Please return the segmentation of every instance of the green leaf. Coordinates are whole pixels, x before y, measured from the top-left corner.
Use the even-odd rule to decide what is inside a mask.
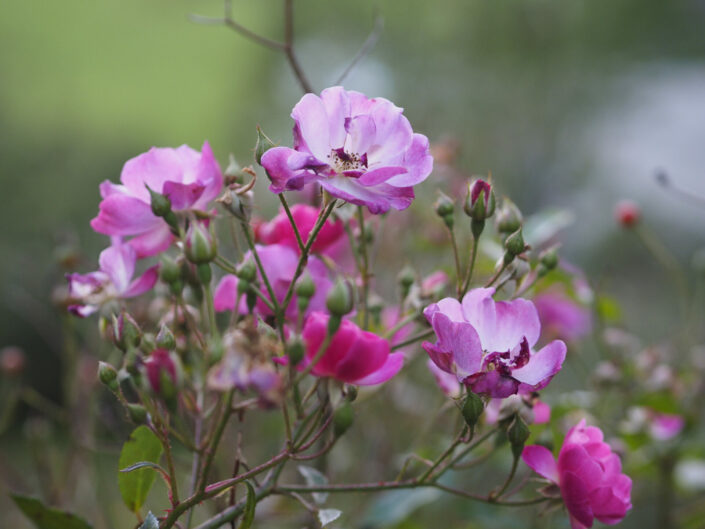
[[[138,464],[144,464],[145,462],[158,463],[163,449],[159,440],[147,426],[142,425],[135,429],[123,446],[119,460],[119,469],[126,469]],[[120,472],[118,476],[119,488],[124,502],[131,511],[138,513],[143,504],[156,476],[152,468],[142,468],[129,472]]]
[[[255,491],[253,487],[250,483],[246,481],[245,484],[247,487],[247,494],[246,503],[242,519],[237,529],[249,529],[253,522],[255,514],[256,501],[256,495]]]
[[[150,511],[147,515],[144,521],[139,529],[159,529],[159,524],[158,520],[154,514]]]
[[[10,497],[25,516],[34,522],[38,529],[92,529],[90,525],[80,517],[67,512],[45,506],[42,502],[35,498],[14,494]]]
[[[315,468],[302,465],[298,465],[298,470],[305,480],[307,485],[312,486],[323,486],[328,484],[328,478]],[[328,492],[313,492],[312,496],[315,502],[323,505],[328,497]]]

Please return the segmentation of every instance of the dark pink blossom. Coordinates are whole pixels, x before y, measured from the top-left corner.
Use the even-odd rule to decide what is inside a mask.
[[[270,190],[278,194],[286,190],[300,190],[308,183],[317,183],[331,195],[357,205],[367,206],[372,213],[384,213],[391,208],[400,210],[408,207],[414,198],[413,186],[425,180],[432,170],[433,160],[429,152],[429,143],[426,137],[413,131],[401,108],[383,98],[368,98],[359,92],[347,91],[339,86],[326,89],[320,95],[306,94],[293,109],[294,129],[294,148],[276,147],[269,150],[263,155],[261,162],[271,178]]]
[[[258,241],[265,245],[274,244],[281,244],[299,251],[299,245],[292,226],[286,214],[283,210],[271,221],[258,224],[255,229],[255,234]],[[346,244],[344,224],[342,220],[332,220],[328,219],[319,232],[312,247],[313,253],[320,253],[335,257],[340,243]],[[289,208],[303,242],[305,244],[318,219],[319,210],[311,206],[298,204]]]
[[[390,353],[390,345],[388,341],[371,332],[362,330],[350,320],[344,320],[320,359],[316,363],[311,372],[318,377],[331,377],[346,383],[357,385],[378,385],[390,379],[401,369],[404,357],[402,353]],[[302,367],[308,365],[316,356],[326,337],[329,316],[322,312],[312,312],[307,319],[302,334],[306,347],[306,351]]]
[[[99,215],[91,221],[92,228],[99,233],[114,236],[134,236],[129,242],[135,249],[139,258],[156,254],[168,248],[173,238],[166,221],[152,213],[150,195],[147,187],[168,197],[174,211],[193,209],[205,210],[209,202],[217,196],[223,186],[223,177],[208,142],[204,142],[201,153],[185,145],[177,148],[153,148],[125,163],[120,178],[121,184],[117,185],[105,180],[100,186],[101,199]]]
[[[503,398],[520,391],[525,392],[542,389],[561,368],[566,352],[566,346],[561,340],[555,340],[538,351],[532,350],[540,335],[540,323],[536,309],[530,301],[523,299],[495,302],[492,298],[495,288],[478,288],[467,293],[460,304],[455,298],[446,298],[427,307],[424,314],[436,333],[437,343],[424,342],[423,346],[439,368],[454,375],[474,392],[496,398]]]
[[[660,413],[652,410],[648,410],[647,415],[648,427],[649,433],[654,440],[664,441],[672,439],[680,434],[686,424],[682,416],[674,414],[670,414]]]
[[[81,317],[86,317],[95,312],[104,304],[113,299],[125,299],[138,296],[151,289],[155,284],[158,278],[158,266],[154,266],[145,271],[143,275],[133,280],[137,258],[136,251],[130,246],[118,241],[108,248],[102,251],[99,258],[99,270],[86,274],[66,274],[69,285],[69,296],[74,303],[67,308],[70,312]]]
[[[603,440],[603,433],[599,428],[586,426],[583,420],[568,432],[561,448],[557,463],[550,451],[543,446],[535,445],[525,447],[522,456],[525,463],[537,473],[559,486],[562,497],[569,514],[573,529],[583,529],[592,527],[595,518],[605,524],[612,525],[621,521],[632,506],[630,499],[632,480],[622,472],[620,459]]]
[[[178,359],[175,354],[165,349],[155,349],[144,361],[144,368],[149,386],[150,390],[156,394],[164,396],[168,396],[172,394],[175,388],[179,385],[181,377],[181,368]],[[166,385],[170,387],[163,387]]]
[[[278,302],[283,302],[295,273],[299,260],[299,253],[291,247],[279,244],[265,246],[256,245],[258,254]],[[314,282],[315,292],[309,303],[307,314],[316,310],[325,310],[326,304],[326,296],[332,285],[327,268],[323,262],[314,256],[310,256],[307,262],[306,271]],[[237,287],[239,280],[235,275],[226,275],[219,281],[214,294],[214,305],[216,311],[234,310],[237,296]],[[256,304],[255,311],[262,316],[269,316],[273,313],[262,300],[258,299]],[[295,294],[287,308],[286,316],[290,319],[295,319],[298,312]],[[240,313],[244,314],[248,312],[245,296],[242,295],[238,309]],[[268,297],[268,293],[258,269],[259,289]],[[252,259],[251,251],[245,255],[245,261]]]

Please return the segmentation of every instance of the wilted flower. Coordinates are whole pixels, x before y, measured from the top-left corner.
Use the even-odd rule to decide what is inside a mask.
[[[556,291],[548,291],[537,295],[532,300],[538,312],[542,327],[542,337],[546,340],[553,338],[558,338],[570,341],[580,339],[591,331],[591,316],[589,310],[579,304],[560,292]]]
[[[400,108],[384,98],[368,98],[359,92],[347,91],[340,87],[332,87],[323,91],[320,97],[313,94],[306,94],[293,109],[294,129],[294,148],[275,147],[263,154],[261,162],[271,178],[270,190],[278,194],[286,190],[299,190],[309,183],[317,183],[333,196],[358,205],[367,206],[372,213],[383,213],[392,208],[400,210],[409,206],[414,197],[413,186],[425,180],[432,170],[433,160],[429,152],[428,138],[420,134],[415,134]]]
[[[264,246],[256,245],[258,254],[278,302],[283,302],[296,270],[299,259],[299,253],[288,246],[278,244]],[[327,293],[332,285],[326,266],[316,256],[309,256],[305,270],[310,276],[315,285],[315,292],[308,305],[308,311],[319,310],[325,310]],[[234,275],[226,275],[221,279],[216,288],[214,296],[215,311],[234,310],[237,296],[238,278]],[[258,299],[255,311],[262,316],[270,316],[272,312],[263,301]],[[296,295],[287,308],[287,317],[295,319],[297,312]],[[238,309],[243,314],[248,313],[245,296],[241,296],[241,300]],[[267,296],[267,290],[261,282],[261,277],[257,269],[257,275],[260,279],[260,290]],[[245,256],[244,261],[252,259],[250,251]]]
[[[476,393],[498,398],[503,398],[515,393],[542,389],[561,368],[566,352],[566,345],[557,339],[536,352],[531,349],[537,342],[540,332],[540,323],[535,307],[530,301],[523,299],[495,302],[492,298],[495,288],[478,288],[467,293],[460,304],[455,298],[446,298],[427,307],[424,314],[433,327],[438,339],[435,344],[424,342],[423,346],[433,361],[444,371],[455,374],[459,382],[463,383]]]
[[[85,317],[97,311],[101,305],[113,299],[122,299],[135,297],[151,289],[158,279],[158,266],[151,267],[139,278],[132,280],[134,274],[137,257],[136,251],[129,245],[118,242],[101,252],[99,259],[99,270],[86,274],[66,274],[69,285],[69,294],[73,304],[68,307],[69,311],[81,317]]]
[[[390,345],[388,341],[371,332],[362,330],[350,320],[343,320],[338,330],[323,354],[312,369],[314,375],[322,377],[332,377],[343,382],[356,385],[376,385],[391,379],[401,369],[404,357],[402,353],[390,353]],[[329,315],[321,312],[312,312],[307,320],[302,334],[306,347],[305,357],[300,366],[305,367],[315,358],[327,335]]]
[[[99,186],[102,199],[98,216],[91,221],[92,228],[97,232],[113,236],[135,236],[129,242],[135,249],[139,258],[156,254],[168,248],[173,237],[166,221],[153,213],[148,185],[151,190],[168,198],[174,211],[189,209],[205,209],[208,203],[217,196],[223,185],[223,177],[208,142],[204,142],[201,153],[185,145],[177,148],[153,148],[125,163],[120,178],[122,184],[116,185],[106,180]]]
[[[615,524],[622,520],[631,507],[630,496],[632,480],[622,472],[620,459],[603,440],[603,433],[599,428],[586,426],[583,420],[568,432],[561,448],[557,463],[550,451],[543,446],[535,445],[525,447],[522,456],[524,462],[536,472],[560,487],[560,492],[570,517],[573,529],[582,529],[592,527],[595,518],[606,524]]]

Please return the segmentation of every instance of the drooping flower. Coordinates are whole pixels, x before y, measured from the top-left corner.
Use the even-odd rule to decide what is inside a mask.
[[[573,529],[583,529],[592,527],[595,518],[603,523],[611,525],[620,522],[632,506],[630,499],[632,480],[622,472],[620,459],[603,440],[603,433],[599,428],[586,426],[583,420],[568,432],[561,448],[557,463],[550,451],[543,446],[535,445],[525,447],[522,456],[525,463],[537,473],[559,486],[561,495],[568,511]]]
[[[283,209],[277,216],[270,221],[258,224],[255,228],[256,239],[263,244],[281,244],[299,251],[299,245],[292,226]],[[317,236],[312,246],[312,252],[325,254],[336,258],[336,251],[341,243],[346,244],[344,225],[343,221],[327,219]],[[318,219],[319,212],[317,208],[302,204],[297,204],[289,208],[303,242],[305,244]]]
[[[446,298],[427,307],[424,314],[436,333],[437,343],[424,342],[423,346],[437,366],[446,372],[455,374],[457,378],[474,392],[496,398],[503,398],[518,392],[536,391],[546,386],[561,367],[566,353],[566,346],[561,340],[555,340],[538,351],[532,350],[540,335],[540,324],[537,312],[532,302],[524,299],[495,302],[492,298],[495,288],[478,288],[467,293],[460,304],[455,298]]]
[[[173,238],[167,223],[152,213],[149,189],[168,197],[173,211],[192,209],[205,210],[209,202],[217,196],[223,186],[223,176],[209,144],[204,142],[201,153],[185,145],[177,148],[154,148],[126,162],[121,173],[121,184],[117,185],[105,180],[100,186],[101,199],[99,215],[90,222],[96,232],[113,236],[134,236],[128,243],[135,248],[139,258],[156,254],[168,248]]]
[[[321,377],[331,377],[346,383],[357,385],[376,385],[391,379],[401,369],[404,357],[402,353],[390,353],[390,345],[388,341],[371,332],[362,330],[350,320],[344,320],[323,354],[311,371],[315,375]],[[321,312],[312,312],[307,319],[302,334],[306,348],[304,360],[300,365],[304,368],[315,358],[326,337],[329,316]]]
[[[534,296],[533,302],[537,309],[542,326],[543,339],[558,338],[570,341],[582,338],[591,331],[591,316],[588,310],[559,291],[549,291]]]
[[[257,251],[275,296],[278,302],[283,302],[295,273],[299,260],[299,255],[297,251],[287,246],[279,244],[265,246],[256,245]],[[315,292],[309,303],[307,313],[316,310],[325,310],[326,304],[326,295],[332,285],[327,268],[316,256],[310,256],[307,261],[306,270],[315,285]],[[216,288],[214,296],[215,311],[234,310],[237,296],[238,278],[234,275],[226,275],[221,279]],[[262,300],[258,299],[255,308],[255,312],[262,316],[269,316],[273,313]],[[296,296],[294,295],[287,308],[286,316],[290,319],[295,319],[297,312]],[[243,314],[248,312],[245,296],[241,296],[238,311]],[[259,289],[268,297],[268,293],[263,283],[258,269]],[[244,261],[252,259],[250,251],[245,256]]]
[[[426,137],[413,131],[401,108],[383,98],[368,98],[359,92],[348,91],[338,86],[324,90],[320,96],[306,94],[293,109],[294,129],[294,148],[276,147],[269,150],[263,155],[261,163],[271,178],[270,190],[278,194],[286,190],[299,190],[309,183],[316,182],[333,196],[358,205],[367,206],[372,213],[383,213],[392,208],[400,210],[409,206],[414,197],[413,186],[425,180],[432,170],[433,160],[429,152],[429,143]]]
[[[136,251],[129,245],[117,242],[101,252],[99,259],[99,270],[86,274],[66,274],[69,285],[69,296],[73,302],[67,309],[72,313],[83,318],[94,313],[105,303],[113,299],[124,299],[138,296],[151,289],[155,284],[158,278],[158,264],[145,271],[143,275],[133,280],[137,258]]]

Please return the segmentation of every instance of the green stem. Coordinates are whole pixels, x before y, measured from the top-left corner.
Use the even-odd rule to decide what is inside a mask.
[[[479,235],[477,236],[473,235],[473,242],[470,259],[469,261],[467,270],[461,291],[461,295],[459,298],[466,293],[470,285],[471,280],[473,275],[475,264],[478,251],[478,247]]]
[[[454,258],[456,273],[456,280],[457,288],[456,286],[457,296],[459,299],[462,297],[463,279],[462,269],[460,259],[457,243],[454,231],[451,227],[447,227],[447,228],[451,242]]]
[[[304,251],[304,244],[301,237],[299,230],[296,224],[287,202],[284,194],[280,193],[278,196],[293,229],[300,251]]]
[[[434,332],[432,328],[425,331],[410,338],[406,340],[393,345],[391,348],[392,351],[399,349],[406,346],[417,342],[428,337],[432,336]]]
[[[232,410],[232,403],[234,395],[234,390],[231,390],[223,396],[223,408],[222,413],[218,419],[214,433],[209,442],[206,451],[206,457],[201,474],[197,491],[201,493],[205,490],[206,482],[208,478],[208,474],[212,465],[220,440],[223,434]]]
[[[259,255],[250,230],[250,226],[246,223],[242,221],[241,225],[249,247],[253,255],[264,284],[270,297],[271,302],[275,308],[275,312],[279,310],[279,305],[270,282],[267,275]]]
[[[462,430],[457,436],[453,443],[447,447],[447,448],[433,463],[418,479],[419,482],[424,482],[431,476],[433,472],[447,457],[451,456],[456,447],[460,444],[463,438],[467,431],[467,426],[462,429]]]
[[[360,248],[361,262],[362,266],[359,270],[361,275],[362,283],[362,297],[363,319],[363,327],[366,331],[369,327],[369,312],[368,308],[369,286],[369,262],[367,250],[367,244],[364,220],[364,214],[362,206],[357,206],[357,215],[359,224],[360,236]]]

